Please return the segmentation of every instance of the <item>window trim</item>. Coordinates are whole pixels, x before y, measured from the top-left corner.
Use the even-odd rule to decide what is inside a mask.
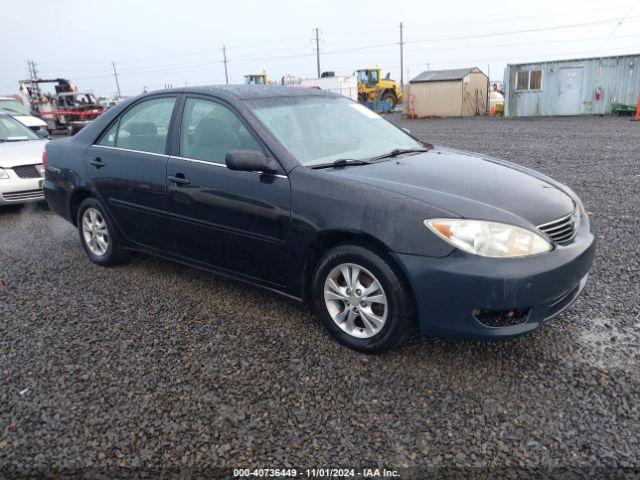
[[[273,156],[265,143],[241,113],[230,103],[218,97],[196,94],[190,94],[185,94],[180,103],[180,107],[176,117],[175,139],[173,145],[171,158],[176,158],[219,166],[227,168],[225,163],[220,163],[198,159],[191,158],[182,156],[180,149],[182,137],[182,129],[186,104],[189,99],[208,101],[222,106],[228,109],[240,122],[244,126],[260,148],[262,154],[276,160],[280,166],[282,172],[286,171],[274,155]]]
[[[540,92],[543,90],[544,74],[544,69],[528,69],[526,70],[520,70],[516,71],[515,79],[515,92]],[[540,88],[536,89],[531,89],[531,83],[532,73],[537,71],[541,72],[540,73]],[[518,89],[518,76],[523,73],[527,73],[527,89]]]

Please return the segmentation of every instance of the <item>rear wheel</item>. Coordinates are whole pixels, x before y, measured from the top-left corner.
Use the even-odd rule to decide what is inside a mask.
[[[330,251],[322,257],[315,272],[313,289],[313,298],[316,311],[331,334],[341,343],[355,349],[368,353],[381,353],[398,345],[413,331],[414,310],[411,295],[396,268],[387,260],[372,250],[356,245],[342,245]]]
[[[126,259],[126,255],[121,247],[113,225],[109,219],[101,203],[96,198],[87,198],[81,204],[78,210],[77,223],[80,239],[86,253],[93,262],[106,266],[120,263]]]

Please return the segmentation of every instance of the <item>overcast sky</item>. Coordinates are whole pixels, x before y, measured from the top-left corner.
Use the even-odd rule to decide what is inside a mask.
[[[372,0],[368,1],[242,0],[226,1],[170,0],[64,0],[25,2],[0,0],[3,22],[0,31],[0,95],[17,93],[18,81],[28,76],[26,60],[35,60],[41,77],[68,78],[77,84],[80,90],[108,96],[116,91],[111,62],[116,63],[123,95],[139,94],[143,88],[158,89],[169,83],[175,86],[225,83],[222,45],[228,48],[230,83],[242,83],[245,73],[265,70],[276,81],[285,73],[307,78],[316,77],[313,29],[320,28],[321,69],[349,75],[357,68],[377,65],[400,81],[399,22],[405,23],[405,81],[426,70],[476,66],[490,73],[492,79],[502,79],[505,64],[534,60],[617,54],[640,53],[640,0],[594,0],[482,1]]]

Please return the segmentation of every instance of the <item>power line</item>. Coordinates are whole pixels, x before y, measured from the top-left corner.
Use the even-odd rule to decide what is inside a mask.
[[[625,20],[636,7],[640,4],[640,0],[638,0],[627,12],[614,27],[607,37],[603,40],[598,49],[599,50],[603,47],[606,42],[610,39],[618,28]]]
[[[572,29],[589,26],[616,23],[615,27],[607,38],[611,37],[623,22],[638,19],[640,15],[630,15],[639,2],[621,18],[610,19],[545,27],[523,29],[504,32],[499,32],[480,34],[443,37],[438,37],[409,40],[404,40],[404,24],[401,22],[400,33],[400,45],[401,85],[404,80],[404,61],[405,45],[415,43],[416,45],[429,42],[445,42],[459,40],[479,39],[568,29]],[[208,69],[219,63],[223,63],[225,67],[225,79],[228,83],[228,63],[239,63],[262,62],[273,60],[280,60],[310,57],[312,55],[316,55],[316,66],[318,75],[321,75],[320,60],[320,29],[314,28],[315,52],[284,55],[266,56],[250,58],[237,58],[230,62],[226,57],[226,46],[223,46],[223,60],[219,62],[202,62],[178,65],[174,64],[159,68],[144,69],[140,70],[134,69],[118,74],[115,69],[115,62],[111,62],[114,71],[113,75],[116,79],[117,87],[119,82],[118,75],[133,76],[169,72]],[[332,50],[323,50],[323,54],[331,55],[397,46],[397,42],[363,45]],[[109,77],[113,74],[98,74],[75,78],[79,80],[105,78]],[[36,62],[28,61],[30,75],[38,75],[34,71]]]
[[[556,30],[576,28],[610,23],[615,22],[619,22],[619,19],[607,19],[609,20],[604,20],[571,24],[562,25],[550,27],[545,27],[511,31],[463,36],[459,36],[439,38],[433,38],[408,41],[404,43],[419,43],[436,42],[456,40],[463,40],[507,36],[526,33],[533,33]],[[640,14],[636,16],[626,17],[629,19],[636,18],[640,18]]]

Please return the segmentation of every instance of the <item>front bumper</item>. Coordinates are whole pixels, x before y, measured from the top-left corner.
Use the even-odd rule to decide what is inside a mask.
[[[0,205],[7,205],[43,201],[44,197],[42,186],[43,178],[18,178],[11,169],[4,170],[9,173],[9,178],[0,179]]]
[[[416,299],[421,333],[428,335],[485,340],[520,335],[534,330],[544,322],[568,308],[577,298],[585,285],[596,250],[596,239],[588,221],[583,221],[573,243],[567,246],[558,246],[551,252],[523,259],[498,259],[486,258],[456,251],[447,257],[437,258],[394,253],[393,255],[405,272],[411,284]],[[506,326],[488,326],[477,318],[477,311],[523,311],[518,324]]]

